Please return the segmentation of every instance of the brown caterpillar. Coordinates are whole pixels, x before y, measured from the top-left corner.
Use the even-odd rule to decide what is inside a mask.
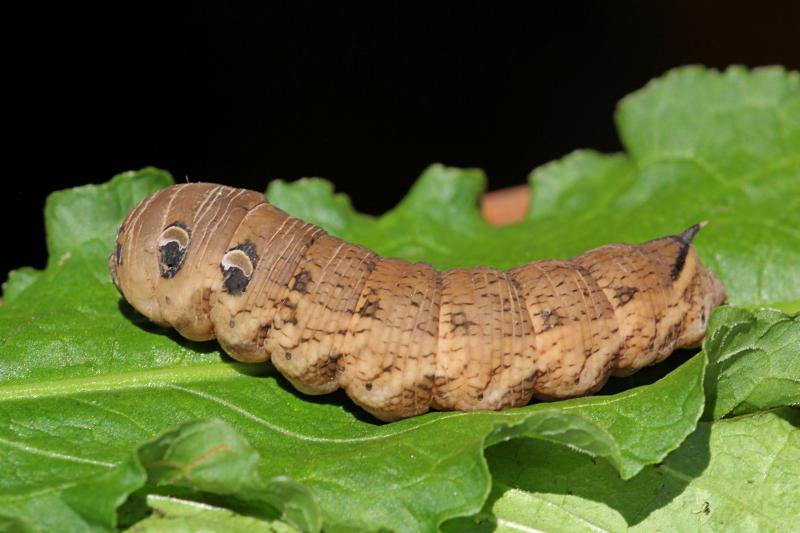
[[[549,400],[592,394],[604,385],[610,374],[627,375],[666,358],[675,348],[696,347],[702,340],[710,311],[726,299],[723,284],[701,264],[691,240],[703,225],[697,224],[680,234],[636,245],[610,244],[584,253],[568,261],[540,260],[506,271],[485,267],[440,272],[427,264],[381,257],[366,248],[339,240],[269,204],[261,193],[205,183],[175,185],[150,195],[133,209],[121,226],[109,264],[114,283],[129,303],[155,323],[176,328],[184,337],[195,340],[217,339],[226,352],[239,361],[258,362],[268,360],[299,390],[308,394],[326,394],[342,387],[358,405],[384,421],[418,415],[429,410],[493,410],[528,404],[532,397]]]

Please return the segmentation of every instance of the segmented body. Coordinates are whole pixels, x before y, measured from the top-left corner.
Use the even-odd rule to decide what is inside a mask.
[[[308,394],[325,394],[342,387],[357,404],[383,421],[421,414],[432,408],[443,410],[500,409],[527,404],[534,397],[548,401],[596,393],[612,373],[625,375],[666,358],[675,348],[696,346],[702,339],[710,310],[725,299],[725,290],[717,278],[699,263],[692,239],[701,226],[694,226],[683,233],[637,245],[616,244],[594,249],[568,261],[540,260],[506,271],[485,267],[440,272],[426,264],[381,257],[366,248],[340,240],[268,204],[261,193],[206,183],[175,185],[149,196],[132,210],[122,226],[109,264],[114,282],[127,300],[153,322],[173,327],[190,340],[216,339],[234,359],[250,362],[270,361],[297,389]]]

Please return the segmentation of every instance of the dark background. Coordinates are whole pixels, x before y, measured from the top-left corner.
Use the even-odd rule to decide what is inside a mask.
[[[583,146],[611,152],[621,149],[611,117],[617,100],[674,66],[698,62],[710,66],[779,64],[800,69],[800,2],[662,2],[586,2],[563,8],[547,1],[522,8],[468,3],[379,3],[338,7],[299,2],[249,8],[195,3],[180,5],[77,7],[71,3],[55,9],[39,4],[4,12],[5,130],[4,184],[2,205],[3,251],[0,278],[10,268],[28,264],[43,268],[46,258],[41,211],[48,191],[82,184],[103,182],[118,172],[151,164],[170,170],[177,179],[216,181],[263,190],[268,181],[313,175],[330,178],[363,212],[380,213],[396,203],[423,168],[433,162],[485,168],[492,189],[523,183],[531,169]]]

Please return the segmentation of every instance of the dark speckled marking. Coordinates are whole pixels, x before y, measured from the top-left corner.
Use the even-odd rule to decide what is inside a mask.
[[[617,306],[619,307],[623,306],[632,300],[635,295],[638,291],[635,287],[623,286],[615,288],[615,292],[614,297],[617,302]]]
[[[550,309],[546,309],[541,312],[541,317],[543,321],[543,328],[545,331],[562,325],[562,321],[563,317],[558,314],[557,311]]]
[[[457,311],[452,314],[450,318],[450,329],[451,333],[456,331],[460,328],[463,328],[463,334],[468,335],[470,334],[470,327],[479,325],[476,322],[468,320],[464,311]]]
[[[301,269],[294,277],[294,283],[291,289],[302,294],[306,294],[308,291],[308,283],[312,280],[311,275],[307,270]]]
[[[367,317],[374,318],[376,314],[380,309],[380,298],[373,298],[371,297],[366,300],[362,306],[357,312],[362,317]]]

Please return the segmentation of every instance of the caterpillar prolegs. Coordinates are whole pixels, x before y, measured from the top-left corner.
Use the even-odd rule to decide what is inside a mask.
[[[485,267],[440,272],[426,264],[381,257],[372,251],[327,235],[322,229],[292,217],[267,202],[261,193],[206,183],[178,184],[150,195],[130,212],[120,229],[109,264],[113,282],[132,306],[156,323],[172,327],[191,340],[217,339],[225,351],[237,360],[248,362],[270,361],[297,389],[308,394],[325,394],[342,387],[357,404],[384,421],[419,415],[429,410],[494,410],[527,404],[533,398],[551,400],[592,394],[605,384],[610,374],[625,375],[665,359],[674,349],[699,345],[711,310],[726,299],[723,284],[700,263],[692,241],[701,225],[693,226],[682,233],[636,245],[614,244],[591,250],[567,261],[541,260],[506,271]]]

